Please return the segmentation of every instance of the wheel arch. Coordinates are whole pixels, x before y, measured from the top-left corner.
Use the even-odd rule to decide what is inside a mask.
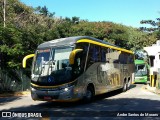
[[[87,84],[86,91],[90,86],[90,89],[91,87],[94,93],[94,96],[96,94],[95,87],[96,86],[92,83],[88,83],[88,86]]]

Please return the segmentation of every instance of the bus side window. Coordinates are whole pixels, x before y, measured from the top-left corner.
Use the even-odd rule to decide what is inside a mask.
[[[106,62],[106,56],[107,50],[103,47],[101,47],[101,60],[102,62]]]
[[[113,63],[114,55],[113,57],[114,51],[114,49],[108,48],[108,53],[107,51],[106,59],[108,63]]]
[[[87,68],[91,65],[96,62],[101,62],[101,47],[93,44],[90,44],[89,54],[88,55]]]
[[[124,64],[125,62],[124,61],[125,57],[123,52],[121,52],[119,56],[119,58],[120,64]]]
[[[128,58],[128,63],[130,64],[134,64],[134,55],[130,54]]]
[[[86,53],[87,53],[88,47],[89,44],[87,43],[76,43],[76,45],[75,49],[83,49],[83,52]]]
[[[87,68],[90,66],[96,61],[97,57],[95,46],[92,44],[90,44],[90,46],[88,56],[87,64]]]
[[[76,45],[75,49],[83,49],[82,53],[79,53],[77,54],[75,60],[76,58],[76,62],[74,68],[75,66],[75,70],[76,68],[79,69],[79,73],[83,73],[84,72],[84,68],[86,60],[87,53],[89,45],[88,43],[76,43]]]
[[[126,57],[127,55],[127,64],[130,64],[130,56],[127,52]]]
[[[119,51],[118,50],[114,50],[113,57],[114,55],[113,62],[114,63],[119,63]]]
[[[97,51],[96,50],[97,56],[97,61],[95,62],[101,62],[101,47],[99,46],[95,46],[95,47]]]
[[[129,56],[126,52],[125,54],[125,64],[128,64],[129,62]]]
[[[92,52],[91,55],[92,55],[92,61],[96,62],[100,61],[98,60],[99,52],[99,47],[94,45],[91,45],[91,48],[94,50],[92,51],[91,50],[90,48],[90,52]]]
[[[106,48],[106,62],[109,63],[110,57],[109,53],[110,55],[110,49],[108,48]]]
[[[119,56],[119,59],[121,64],[127,64],[128,62],[128,58],[129,60],[128,56],[129,57],[126,53],[122,52],[121,53]]]

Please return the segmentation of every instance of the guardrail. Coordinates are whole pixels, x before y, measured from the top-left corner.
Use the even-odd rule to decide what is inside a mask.
[[[24,91],[28,89],[30,89],[30,81],[29,77],[25,74],[25,70],[24,72],[23,69],[18,70],[14,69],[0,69],[0,93],[7,92],[11,92]]]

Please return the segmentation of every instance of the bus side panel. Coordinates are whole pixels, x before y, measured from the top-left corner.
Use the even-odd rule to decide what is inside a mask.
[[[122,82],[124,81],[121,81],[121,73],[120,66],[119,64],[107,63],[97,62],[99,63],[95,63],[90,66],[84,74],[84,78],[83,80],[79,80],[81,81],[81,85],[79,83],[79,86],[85,86],[86,87],[82,89],[86,89],[87,85],[90,83],[92,83],[94,85],[95,89],[95,94],[99,94],[106,93],[106,92],[114,90],[122,87],[123,83]]]
[[[90,83],[94,85],[95,93],[96,94],[101,94],[106,92],[106,88],[105,84],[106,86],[106,81],[104,81],[105,76],[106,78],[106,73],[105,71],[101,72],[100,71],[100,67],[101,63],[99,62],[93,64],[89,67],[88,68],[84,74],[84,82],[86,86],[86,88],[89,83]]]
[[[98,79],[102,79],[100,80],[105,82],[105,88],[108,92],[109,91],[119,88],[121,86],[120,75],[120,68],[119,64],[109,63],[102,63],[100,66],[100,71],[99,69],[100,73],[100,76],[102,76]],[[105,76],[104,74],[105,72]]]

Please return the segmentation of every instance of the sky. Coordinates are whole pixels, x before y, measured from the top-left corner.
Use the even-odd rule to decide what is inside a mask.
[[[55,12],[55,16],[64,18],[66,17],[70,17],[70,18],[74,16],[79,17],[83,20],[94,21],[106,21],[123,24],[124,25],[135,27],[144,27],[145,25],[140,24],[141,19],[142,20],[156,20],[160,15],[160,0],[19,0],[28,6],[37,7],[37,6],[41,6],[41,7],[45,6],[48,8],[49,12]]]

